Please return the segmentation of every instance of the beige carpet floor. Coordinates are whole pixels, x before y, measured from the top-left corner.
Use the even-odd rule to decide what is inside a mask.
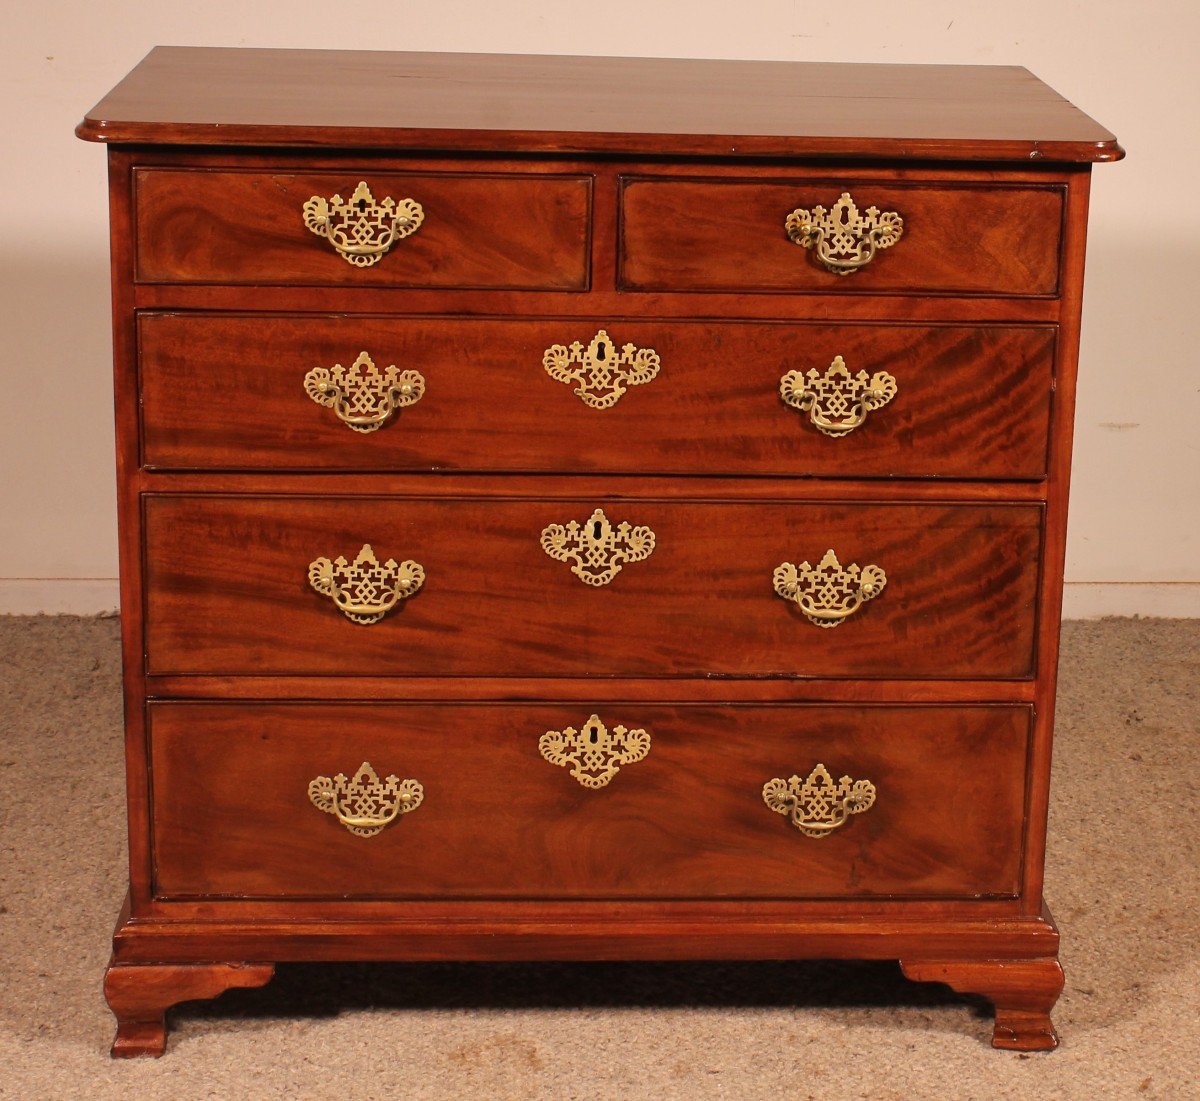
[[[986,1007],[939,987],[908,984],[891,964],[838,963],[669,965],[283,965],[271,986],[177,1009],[166,1058],[112,1063],[106,1056],[113,1026],[99,991],[109,932],[124,889],[117,623],[112,619],[0,618],[0,1097],[72,1101],[296,1098],[361,1101],[551,1099],[558,1101],[757,1101],[1072,1099],[1140,1098],[1191,1101],[1200,1097],[1200,853],[1200,621],[1119,620],[1066,625],[1047,893],[1063,931],[1067,987],[1056,1014],[1063,1045],[1050,1055],[1021,1056],[992,1050]]]

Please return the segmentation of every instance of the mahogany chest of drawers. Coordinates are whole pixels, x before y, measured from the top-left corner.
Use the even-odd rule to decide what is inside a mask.
[[[84,119],[79,136],[109,144],[131,887],[105,984],[119,1026],[113,1054],[162,1053],[170,1005],[268,981],[277,960],[898,958],[907,974],[991,999],[997,1046],[1033,1050],[1055,1045],[1049,1013],[1062,986],[1057,931],[1041,902],[1057,648],[1090,164],[1122,156],[1113,137],[1022,69],[867,66],[159,48]]]

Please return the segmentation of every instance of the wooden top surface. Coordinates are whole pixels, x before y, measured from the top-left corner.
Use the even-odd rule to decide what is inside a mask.
[[[1114,136],[1022,67],[882,65],[515,55],[157,47],[89,113],[76,131],[81,138],[108,143],[310,147],[720,156],[827,156],[1076,162],[1117,160],[1124,155]]]

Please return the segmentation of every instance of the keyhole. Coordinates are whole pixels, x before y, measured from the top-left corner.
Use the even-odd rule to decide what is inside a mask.
[[[594,726],[589,728],[589,742],[594,745],[598,742],[599,738],[598,728]]]
[[[593,524],[593,540],[600,540],[602,532],[602,524],[598,521]]]
[[[607,345],[601,343],[596,346],[595,358],[599,361],[604,361],[607,353]]]

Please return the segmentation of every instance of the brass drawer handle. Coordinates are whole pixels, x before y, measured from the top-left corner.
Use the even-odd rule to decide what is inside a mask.
[[[377,203],[365,181],[360,181],[348,202],[338,194],[328,199],[315,195],[303,204],[304,223],[310,231],[329,240],[334,249],[348,262],[357,267],[367,267],[376,264],[395,242],[415,233],[423,223],[424,213],[422,207],[412,199],[395,200],[389,197]]]
[[[616,725],[610,731],[596,714],[592,714],[580,730],[569,726],[560,731],[547,731],[539,740],[539,750],[546,761],[560,767],[570,766],[570,774],[584,787],[596,789],[606,786],[617,774],[621,766],[635,763],[646,757],[651,747],[650,735],[643,729],[629,729],[622,725]]]
[[[830,209],[819,206],[808,209],[799,208],[788,214],[785,224],[787,235],[792,242],[807,249],[815,248],[817,256],[829,271],[842,276],[848,275],[870,263],[877,250],[891,247],[903,235],[903,218],[896,212],[880,212],[874,205],[861,213],[849,193],[844,191]]]
[[[809,621],[821,627],[834,627],[854,613],[865,603],[877,597],[888,582],[881,567],[870,565],[861,568],[855,563],[842,568],[834,551],[830,548],[815,568],[807,560],[797,565],[787,562],[781,564],[774,570],[773,583],[777,595],[796,604]]]
[[[309,566],[309,582],[316,591],[331,598],[335,605],[353,622],[366,625],[375,623],[402,601],[414,595],[422,586],[425,578],[424,567],[410,559],[399,563],[392,559],[380,564],[369,543],[364,545],[352,564],[341,556],[332,561],[324,557],[316,558]]]
[[[763,800],[772,811],[788,816],[793,826],[809,837],[823,838],[844,825],[850,816],[868,811],[875,803],[876,789],[869,780],[854,780],[845,775],[835,784],[825,766],[819,763],[805,780],[794,774],[789,779],[773,778],[764,785],[762,792]]]
[[[321,810],[334,815],[345,828],[357,836],[368,837],[376,835],[399,816],[416,810],[423,801],[424,791],[421,783],[412,779],[401,780],[393,774],[382,781],[369,763],[364,761],[351,780],[341,773],[333,777],[318,776],[309,783],[308,794],[310,801]]]
[[[660,371],[661,359],[653,349],[639,348],[632,344],[625,344],[619,352],[605,330],[601,329],[586,348],[577,340],[569,346],[553,345],[544,352],[543,367],[552,379],[564,384],[577,383],[574,393],[590,408],[607,409],[615,405],[630,386],[637,386],[652,381]]]
[[[551,524],[541,532],[541,544],[546,554],[557,561],[572,561],[571,572],[588,585],[598,587],[610,583],[626,564],[638,562],[648,558],[655,548],[655,533],[647,526],[633,526],[625,521],[613,527],[602,508],[597,508],[585,522],[571,521],[566,524]]]
[[[308,371],[304,378],[304,387],[309,397],[319,405],[333,409],[338,418],[352,430],[362,433],[369,433],[379,429],[397,410],[416,404],[425,393],[425,378],[418,372],[412,369],[401,371],[393,364],[381,373],[367,352],[363,351],[348,369],[337,363],[332,369],[317,367]]]
[[[886,371],[879,371],[870,377],[862,370],[852,377],[841,355],[835,357],[829,368],[822,375],[814,367],[805,374],[795,370],[787,372],[780,380],[780,394],[786,404],[808,414],[814,426],[825,435],[836,438],[847,434],[864,423],[869,412],[883,407],[895,397],[898,387],[895,378]]]

